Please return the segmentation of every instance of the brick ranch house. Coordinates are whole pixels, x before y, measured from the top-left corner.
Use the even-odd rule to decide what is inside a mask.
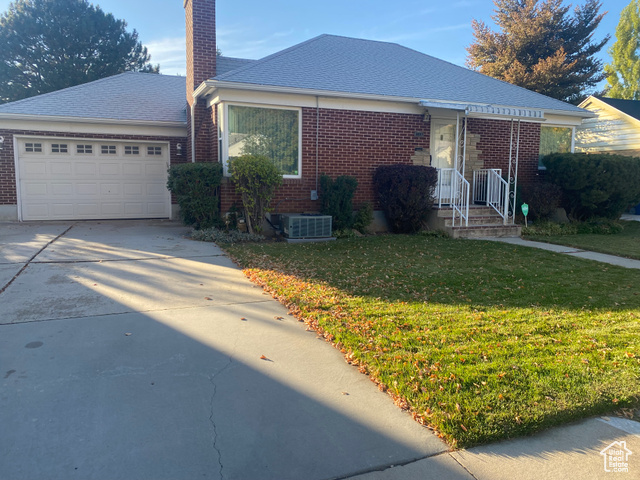
[[[187,78],[181,77],[135,73],[127,73],[0,106],[0,219],[21,220],[147,218],[168,218],[176,214],[166,187],[167,165],[185,162],[222,162],[226,169],[228,157],[255,150],[268,152],[282,171],[284,181],[274,201],[281,212],[318,211],[319,175],[355,175],[359,183],[353,205],[376,201],[371,178],[379,165],[399,163],[431,165],[441,170],[436,201],[440,205],[452,205],[453,217],[464,223],[465,209],[477,202],[493,204],[503,214],[507,189],[503,177],[513,185],[535,181],[539,173],[539,154],[568,148],[562,140],[592,114],[575,106],[520,88],[395,44],[328,35],[322,35],[259,60],[216,57],[215,0],[184,0],[186,18]],[[220,194],[223,213],[238,199],[229,181],[224,183]]]

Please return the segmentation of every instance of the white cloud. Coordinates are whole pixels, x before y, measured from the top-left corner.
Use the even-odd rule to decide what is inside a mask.
[[[186,50],[184,37],[167,37],[150,42],[145,45],[151,57],[151,64],[160,64],[161,73],[172,75],[178,74],[182,75],[186,75]]]

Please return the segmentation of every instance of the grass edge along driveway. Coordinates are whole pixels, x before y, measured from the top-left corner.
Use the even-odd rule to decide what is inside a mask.
[[[568,421],[638,404],[640,396],[640,272],[542,251],[498,243],[417,236],[388,235],[314,244],[292,245],[281,243],[225,246],[251,279],[266,289],[343,352],[347,361],[358,367],[393,397],[397,405],[410,411],[416,420],[432,428],[454,447],[464,447],[524,435]]]

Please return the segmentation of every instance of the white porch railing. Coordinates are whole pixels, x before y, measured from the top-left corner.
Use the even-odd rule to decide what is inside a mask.
[[[460,172],[452,168],[446,168],[442,169],[438,169],[438,180],[435,191],[435,197],[439,208],[443,205],[448,205],[452,207],[453,226],[456,226],[456,220],[459,219],[459,225],[468,226],[469,199],[470,191],[470,185]]]
[[[488,169],[486,177],[486,204],[492,207],[503,219],[503,224],[507,225],[508,217],[509,185],[507,181],[502,178],[500,169]]]
[[[469,199],[470,187],[469,183],[459,171],[454,171],[452,184],[454,193],[452,201],[453,213],[453,225],[455,228],[457,213],[459,216],[460,222],[459,226],[468,226],[469,208]]]
[[[473,181],[472,200],[474,204],[487,204],[487,198],[488,176],[490,169],[481,169],[479,170],[473,170]],[[502,169],[492,169],[500,176],[502,175]]]

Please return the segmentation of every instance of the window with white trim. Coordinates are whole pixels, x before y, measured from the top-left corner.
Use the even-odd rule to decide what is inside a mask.
[[[26,143],[25,144],[25,152],[34,153],[42,153],[42,143],[38,143],[28,142]]]
[[[540,138],[539,160],[538,167],[540,169],[545,169],[542,160],[543,156],[553,153],[568,153],[573,152],[573,147],[574,127],[566,127],[542,125],[541,127]]]
[[[68,145],[66,144],[61,144],[53,143],[55,144],[51,144],[51,152],[54,153],[68,153]]]
[[[116,146],[114,145],[101,145],[101,154],[106,155],[115,155],[117,152]]]
[[[225,104],[223,110],[222,129],[222,156],[225,174],[228,170],[228,160],[235,157],[248,154],[257,155],[263,155],[271,159],[285,178],[299,178],[301,174],[301,110],[297,108],[278,108],[262,106],[248,105]]]
[[[77,144],[76,147],[76,153],[79,154],[91,154],[93,153],[92,146],[91,144]]]
[[[140,151],[139,150],[139,146],[135,146],[127,145],[124,147],[124,151],[125,155],[139,155]]]
[[[147,155],[152,155],[150,156],[157,155],[162,155],[162,147],[160,146],[148,146],[147,149]]]

